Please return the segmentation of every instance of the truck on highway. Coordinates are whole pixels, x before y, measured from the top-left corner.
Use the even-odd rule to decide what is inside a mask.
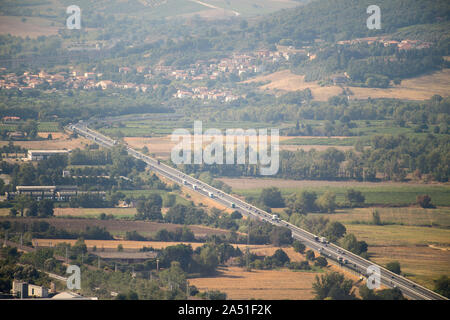
[[[236,207],[235,203],[232,203],[230,204],[231,208],[235,208]]]
[[[183,182],[183,185],[187,185],[187,181],[185,180],[181,181]]]
[[[279,221],[280,220],[277,214],[273,214],[272,217],[272,221]]]
[[[214,198],[214,194],[212,192],[208,192],[208,194],[210,198]]]
[[[326,244],[328,243],[327,239],[324,237],[320,237],[320,242]]]
[[[194,190],[198,190],[197,184],[196,186],[194,183],[193,188]]]

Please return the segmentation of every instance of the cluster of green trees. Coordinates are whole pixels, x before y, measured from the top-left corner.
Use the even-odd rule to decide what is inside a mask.
[[[45,273],[38,271],[36,267],[31,264],[23,264],[26,260],[26,254],[19,252],[17,248],[7,247],[2,247],[0,250],[0,292],[5,293],[9,293],[12,288],[12,284],[13,280],[19,280],[38,285],[43,285],[48,287],[50,283],[50,278]]]
[[[0,231],[4,237],[7,232],[9,240],[20,241],[18,234],[23,234],[23,243],[26,245],[31,245],[31,238],[38,238],[61,239],[77,239],[79,238],[97,240],[109,240],[113,239],[112,235],[104,228],[96,226],[87,226],[84,231],[68,231],[61,228],[57,228],[46,221],[33,221],[31,220],[25,221],[14,219],[0,221]]]
[[[8,144],[1,147],[0,148],[0,156],[5,153],[7,154],[12,153],[19,153],[24,154],[22,153],[27,153],[27,149],[17,145],[15,145],[11,140]]]
[[[366,141],[370,148],[365,148],[359,153],[352,150],[344,152],[332,147],[320,152],[314,149],[307,151],[303,150],[293,151],[281,150],[280,155],[280,166],[277,176],[290,179],[337,180],[342,180],[377,181],[377,175],[381,175],[383,180],[404,181],[408,174],[413,174],[419,178],[423,175],[427,175],[434,180],[444,182],[448,181],[450,173],[448,162],[449,147],[448,138],[435,136],[430,134],[424,137],[411,137],[401,134],[396,136],[389,135],[372,137]],[[196,169],[207,171],[217,175],[230,176],[258,176],[258,165],[236,165],[238,166],[196,165]],[[184,168],[190,166],[193,171],[193,166],[184,164]]]
[[[352,280],[345,279],[344,275],[336,272],[331,272],[319,277],[317,275],[312,287],[315,294],[315,299],[320,300],[357,300],[356,294],[353,288],[354,284]],[[361,285],[359,289],[359,294],[362,300],[406,300],[406,299],[398,288],[390,289],[384,289],[375,291],[368,288],[364,285]]]
[[[161,267],[170,267],[174,261],[178,262],[182,270],[189,273],[214,274],[218,265],[222,264],[232,257],[238,257],[242,255],[242,252],[237,247],[236,249],[231,245],[225,242],[209,242],[200,247],[197,247],[194,251],[190,245],[180,244],[173,246],[169,246],[159,252],[160,263]]]
[[[135,231],[127,231],[125,235],[125,240],[142,241],[175,241],[196,242],[205,240],[203,239],[197,239],[191,229],[190,230],[186,225],[181,228],[176,228],[173,232],[166,229],[162,229],[158,230],[154,236],[148,236],[146,237],[141,235]]]
[[[15,202],[14,206],[10,210],[10,216],[17,216],[19,213],[21,217],[25,216],[30,217],[49,217],[53,216],[54,212],[54,205],[52,200],[46,199],[41,200],[37,201],[29,197],[21,195],[16,198],[14,202]]]

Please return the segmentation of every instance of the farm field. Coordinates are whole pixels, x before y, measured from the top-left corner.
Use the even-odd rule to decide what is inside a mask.
[[[10,16],[0,16],[0,34],[10,34],[14,36],[36,38],[40,36],[48,36],[57,34],[59,28],[51,25],[51,21],[43,18],[33,17],[27,17],[25,21],[22,20],[22,17]]]
[[[439,207],[435,209],[426,209],[418,207],[388,208],[390,207],[379,207],[377,208],[366,208],[338,209],[334,214],[319,214],[331,220],[349,224],[368,223],[372,223],[372,213],[374,209],[379,213],[382,223],[389,224],[394,224],[416,226],[433,226],[446,228],[450,226],[450,207]],[[317,214],[309,214],[311,217]]]
[[[412,280],[430,289],[434,289],[434,280],[443,275],[449,275],[450,261],[450,254],[448,250],[444,251],[432,247],[410,246],[369,246],[369,252],[371,256],[371,260],[377,263],[385,266],[388,262],[395,261],[400,261],[402,273]]]
[[[170,159],[172,149],[178,144],[178,141],[171,141],[171,135],[165,135],[167,136],[155,137],[137,137],[129,136],[124,138],[125,142],[132,147],[140,149],[147,147],[149,151],[149,154],[153,155],[158,158],[165,159]],[[279,139],[281,143],[280,149],[283,150],[288,148],[291,146],[284,146],[283,141],[287,141],[296,137],[279,136]],[[203,135],[203,145],[205,146],[210,143],[210,140],[207,140],[209,136]],[[194,143],[192,138],[192,147],[193,149]],[[220,129],[225,130],[225,128],[217,128]],[[223,132],[224,136],[226,134],[224,130]],[[270,142],[270,139],[267,140]]]
[[[426,100],[436,94],[440,95],[444,97],[449,96],[450,88],[450,69],[443,69],[445,70],[435,72],[431,74],[409,79],[403,80],[402,83],[391,88],[371,88],[347,87],[354,93],[349,99],[386,98],[390,98],[412,100]],[[303,90],[307,88],[311,90],[314,99],[320,101],[327,101],[330,97],[338,95],[343,92],[339,86],[331,86],[321,87],[317,81],[309,82],[304,82],[304,76],[294,74],[289,70],[283,70],[267,75],[259,76],[249,80],[244,83],[261,82],[270,82],[259,87],[261,90],[278,91],[292,91]]]
[[[189,283],[196,286],[199,290],[218,290],[227,293],[227,298],[232,300],[239,299],[245,300],[252,299],[285,300],[306,300],[314,298],[314,294],[312,289],[312,285],[315,281],[315,277],[321,275],[321,272],[293,271],[287,269],[269,270],[256,270],[254,269],[249,272],[240,267],[231,266],[219,268],[219,275],[211,277],[189,279]],[[357,281],[356,277],[344,273],[346,277],[351,279],[355,282]],[[330,270],[337,271],[334,267],[330,267]],[[359,291],[355,287],[356,293]]]
[[[369,246],[368,252],[372,261],[385,266],[387,262],[394,261],[400,262],[402,272],[410,279],[433,290],[434,285],[433,281],[443,274],[448,276],[450,265],[450,229],[445,229],[411,226],[400,226],[396,225],[380,226],[356,225],[345,224],[348,233],[353,233],[359,240],[363,240],[367,242]]]
[[[98,218],[101,213],[104,213],[108,215],[111,214],[116,218],[133,218],[137,212],[136,208],[54,208],[54,217],[73,217],[94,218]]]
[[[118,240],[84,240],[87,247],[90,251],[95,245],[97,249],[105,248],[103,249],[117,249],[117,247],[120,243],[122,245],[124,250],[129,250],[131,251],[138,250],[144,247],[151,247],[155,249],[161,249],[165,248],[169,246],[173,246],[181,244],[191,245],[194,250],[198,247],[204,246],[204,243],[198,242],[175,242],[153,241],[140,241]],[[73,246],[77,240],[75,239],[40,239],[36,238],[32,240],[34,246],[42,246],[46,247],[50,246],[54,246],[60,243],[69,243]],[[264,247],[266,245],[250,245],[249,248],[252,252],[252,249]],[[248,245],[242,244],[238,244],[234,247],[238,247],[242,250],[246,249]]]
[[[291,91],[304,90],[308,88],[310,89],[314,100],[322,101],[326,101],[333,96],[338,95],[342,93],[342,88],[334,86],[321,87],[317,81],[311,82],[305,82],[304,77],[305,76],[293,74],[290,70],[283,70],[267,75],[259,76],[249,80],[244,81],[244,83],[261,82],[270,82],[259,87],[260,89],[266,91]]]
[[[315,191],[320,195],[326,191],[331,191],[335,193],[337,202],[344,203],[347,189],[355,189],[361,191],[364,195],[366,199],[366,204],[379,205],[409,205],[415,203],[417,195],[428,194],[432,199],[433,204],[440,206],[450,206],[450,186],[446,184],[397,183],[393,182],[367,182],[343,181],[294,180],[272,179],[242,178],[218,178],[232,188],[234,193],[245,197],[250,196],[258,198],[263,188],[272,187],[278,187],[285,196],[304,190]]]
[[[436,94],[446,97],[449,96],[450,90],[450,69],[443,69],[442,71],[438,71],[431,74],[409,79],[403,80],[400,85],[385,89],[369,88],[350,87],[350,90],[355,94],[350,98],[359,99],[366,99],[369,97],[373,99],[380,98],[390,98],[414,100],[426,100]]]
[[[53,137],[53,140],[29,141],[14,141],[14,144],[22,147],[28,149],[32,149],[39,150],[46,149],[50,150],[55,149],[69,149],[84,148],[88,144],[90,144],[89,140],[82,138],[71,138],[66,134],[59,134],[51,132]],[[0,146],[8,145],[9,141],[0,141]],[[45,138],[46,138],[48,134],[43,133]]]
[[[363,225],[345,224],[348,233],[353,233],[357,236],[358,240],[363,240],[369,243],[369,249],[371,244],[374,245],[393,245],[397,246],[414,245],[440,247],[444,249],[450,249],[450,229],[432,228],[428,227],[389,225],[382,226],[368,225]]]
[[[203,278],[197,278],[189,279],[189,283],[196,286],[200,290],[218,290],[227,293],[227,299],[242,299],[244,300],[251,299],[304,300],[313,299],[314,295],[312,289],[312,285],[315,280],[315,276],[319,273],[309,272],[296,272],[288,270],[254,270],[248,272],[239,267],[227,267],[219,269],[220,273],[218,276]]]
[[[84,231],[87,226],[104,228],[115,236],[122,237],[128,231],[136,231],[140,234],[145,236],[154,235],[158,230],[165,229],[169,231],[174,231],[178,228],[182,228],[183,225],[145,221],[117,220],[80,219],[76,218],[9,218],[1,217],[0,221],[8,220],[12,222],[17,221],[23,222],[29,224],[36,222],[44,221],[55,227],[57,229],[63,229],[69,231]],[[204,237],[213,234],[228,234],[230,231],[205,226],[195,225],[190,225],[188,226],[197,237]]]

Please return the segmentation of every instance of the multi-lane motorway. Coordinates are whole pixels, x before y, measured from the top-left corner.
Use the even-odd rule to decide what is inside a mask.
[[[407,279],[356,255],[334,244],[328,243],[322,243],[318,237],[306,231],[283,220],[274,219],[271,214],[213,187],[178,170],[164,164],[127,146],[127,150],[130,155],[143,161],[149,166],[151,170],[163,176],[168,179],[193,190],[203,195],[211,198],[221,204],[234,209],[245,215],[259,220],[263,220],[278,226],[282,226],[291,230],[293,238],[302,242],[308,247],[319,252],[328,259],[333,260],[367,278],[372,274],[367,268],[374,265],[380,269],[380,281],[383,286],[390,288],[399,288],[405,296],[411,299],[420,300],[447,300],[446,298]],[[113,147],[118,142],[87,127],[86,123],[81,122],[69,125],[67,128],[107,148]],[[371,280],[377,275],[373,274]]]

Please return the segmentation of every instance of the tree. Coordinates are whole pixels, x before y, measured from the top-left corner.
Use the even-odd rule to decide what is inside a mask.
[[[361,191],[357,191],[353,189],[348,189],[346,193],[346,198],[352,207],[359,206],[361,206],[365,201],[365,197],[362,193]]]
[[[154,193],[150,195],[146,200],[142,200],[138,201],[137,206],[137,212],[136,219],[143,220],[162,220],[162,215],[161,211],[163,200],[159,194]]]
[[[9,215],[14,217],[17,216],[18,212],[16,208],[14,208],[14,207],[10,209],[9,214]]]
[[[432,204],[431,200],[431,197],[428,195],[418,195],[416,199],[417,204],[423,208],[432,208],[436,207]]]
[[[160,272],[159,277],[163,285],[167,287],[172,289],[177,288],[181,290],[185,291],[186,287],[186,274],[183,270],[180,263],[177,261],[172,261],[169,268]]]
[[[282,266],[286,264],[284,263],[290,262],[290,259],[288,255],[281,249],[277,249],[273,255],[271,257],[277,266]]]
[[[320,256],[315,259],[315,265],[321,267],[326,267],[328,265],[328,261],[324,257]]]
[[[314,251],[310,250],[307,250],[305,254],[307,260],[313,261],[315,258],[315,256]]]
[[[434,291],[448,298],[450,298],[450,278],[447,276],[443,275],[438,278],[439,279],[434,280]]]
[[[394,273],[399,274],[401,273],[401,267],[399,262],[398,261],[395,261],[387,263],[386,268],[390,271]]]
[[[382,226],[382,224],[379,212],[377,210],[373,210],[372,213],[372,224],[380,226],[381,224]]]
[[[335,211],[336,205],[336,194],[330,191],[327,191],[318,198],[316,202],[317,206],[321,212],[325,212],[332,213]]]
[[[345,279],[343,275],[336,272],[332,272],[321,276],[320,277],[316,276],[313,285],[313,290],[315,294],[315,299],[322,300],[328,299],[337,300],[352,300],[356,299],[354,292],[352,289],[353,285],[353,281]]]
[[[370,289],[366,286],[361,286],[359,289],[360,297],[361,295],[362,300],[406,300],[401,291],[397,288],[390,289],[386,289],[375,291]]]
[[[271,208],[281,208],[285,206],[284,201],[284,200],[279,189],[275,187],[270,187],[272,188],[264,188],[262,191],[259,199],[260,203],[261,203]]]
[[[170,232],[166,229],[161,229],[159,230],[158,230],[155,236],[155,240],[160,241],[168,241],[172,240]]]
[[[191,245],[179,244],[178,245],[166,247],[161,253],[160,257],[161,261],[161,265],[166,267],[170,266],[172,261],[178,261],[182,269],[186,271],[188,270],[192,262],[192,257],[193,251]]]
[[[235,211],[233,212],[232,212],[231,216],[230,214],[231,219],[242,219],[242,214],[240,212],[236,211]]]
[[[38,202],[34,200],[32,200],[29,204],[27,209],[26,212],[26,216],[30,217],[34,217],[38,215],[38,211],[39,207]]]
[[[309,212],[312,212],[316,210],[316,207],[315,202],[317,198],[317,194],[314,192],[303,191],[299,194],[301,195],[296,195],[295,200],[293,206],[293,211],[298,213],[305,214]]]
[[[294,240],[293,244],[292,245],[295,251],[302,254],[304,253],[304,251],[306,248],[304,244],[297,240]]]
[[[271,232],[270,233],[270,242],[275,246],[279,246],[292,243],[292,233],[290,229],[283,227],[274,226]]]
[[[210,274],[214,273],[217,267],[219,262],[217,253],[216,252],[211,246],[207,245],[205,245],[200,249],[200,253],[195,255],[194,255],[193,259],[197,264],[201,272],[205,274]]]
[[[21,216],[23,217],[25,209],[28,208],[28,207],[32,201],[33,200],[29,197],[24,195],[19,195],[16,199],[15,198],[16,202],[15,206],[20,213]]]
[[[329,241],[334,242],[341,238],[346,232],[346,228],[345,227],[342,223],[335,221],[330,223],[329,223],[323,233],[324,236],[328,238]]]
[[[358,241],[355,235],[353,234],[347,234],[341,241],[341,246],[345,249],[353,253],[360,255],[363,253],[367,252],[368,246],[366,242],[364,241]]]
[[[41,217],[49,217],[54,215],[54,202],[48,199],[44,199],[39,202],[38,209],[38,215]]]
[[[123,245],[121,244],[120,243],[117,247],[117,251],[120,252],[124,251],[123,250]]]

